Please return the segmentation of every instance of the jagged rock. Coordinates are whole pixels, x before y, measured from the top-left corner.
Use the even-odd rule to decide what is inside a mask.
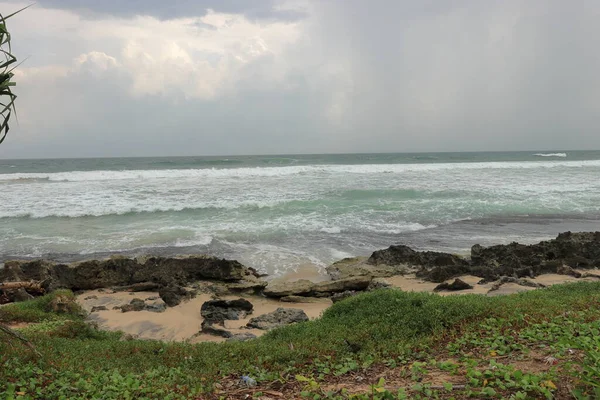
[[[223,284],[224,288],[230,292],[237,293],[244,292],[257,293],[264,289],[267,286],[268,282],[263,281],[256,278],[256,280],[248,280],[237,282],[231,283],[227,283]]]
[[[499,279],[500,280],[490,288],[489,293],[498,290],[503,284],[508,283],[513,283],[522,286],[526,287],[539,288],[545,288],[546,285],[539,283],[533,282],[529,280],[522,278],[518,278],[512,277],[504,276]]]
[[[231,332],[226,330],[222,328],[217,327],[213,322],[208,320],[204,320],[201,325],[201,331],[204,333],[216,336],[218,336],[226,338],[230,338],[234,335]]]
[[[103,306],[93,306],[90,312],[92,313],[100,311],[106,311],[107,309],[107,307]]]
[[[169,287],[164,287],[159,290],[159,295],[161,299],[165,302],[168,307],[174,307],[180,304],[183,299],[188,293],[184,288],[177,286],[167,286]]]
[[[90,300],[97,299],[99,298],[95,295],[91,295],[93,296],[88,296],[83,299],[85,300]]]
[[[233,335],[227,339],[228,342],[232,342],[247,341],[253,339],[255,339],[257,336],[251,333],[239,333]]]
[[[303,310],[291,308],[279,308],[273,312],[253,318],[247,323],[246,327],[265,330],[269,330],[281,326],[299,322],[308,321],[309,319]]]
[[[125,257],[118,256],[103,260],[91,260],[68,264],[55,263],[43,260],[25,261],[7,261],[4,268],[0,269],[0,282],[17,281],[30,281],[43,282],[43,287],[47,292],[59,288],[66,288],[75,291],[114,287],[127,290],[155,290],[160,286],[185,285],[192,282],[204,279],[231,282],[251,281],[256,278],[257,272],[233,260],[228,260],[205,256],[193,256],[166,258],[162,257],[156,257],[132,259]]]
[[[457,291],[464,290],[473,289],[473,286],[457,278],[451,284],[447,283],[442,283],[437,286],[434,288],[434,292],[441,291]]]
[[[144,310],[152,312],[160,313],[166,311],[167,306],[166,305],[163,301],[155,301],[151,303],[146,303],[145,306]]]
[[[368,292],[369,291],[388,288],[393,287],[391,286],[393,285],[383,278],[374,278],[369,284],[367,288]]]
[[[358,294],[359,292],[358,292],[350,290],[344,292],[336,293],[330,297],[333,303],[343,300],[347,298],[352,297]]]
[[[302,279],[297,281],[289,282],[269,282],[268,286],[264,290],[264,294],[269,297],[284,297],[294,295],[302,295],[309,296],[313,290],[315,284],[308,280]]]
[[[582,274],[579,272],[570,267],[565,265],[562,265],[558,267],[557,266],[556,273],[562,275],[567,275],[572,276],[576,278],[581,278]]]
[[[247,315],[252,313],[253,309],[253,305],[247,300],[241,298],[234,300],[210,300],[204,303],[201,307],[201,316],[206,320],[214,322],[221,322],[225,320],[235,320],[244,319]]]
[[[145,309],[146,305],[143,299],[135,298],[128,304],[121,306],[121,310],[122,312],[141,311]]]
[[[373,279],[369,276],[358,276],[349,278],[332,281],[321,282],[314,284],[312,291],[314,293],[317,295],[324,294],[329,294],[343,292],[349,290],[366,290]]]
[[[422,252],[416,251],[405,245],[394,245],[386,249],[373,252],[367,263],[374,265],[379,265],[384,264],[389,266],[402,265],[428,267],[436,267],[457,266],[468,265],[467,261],[461,257],[452,254],[446,253],[428,251]]]
[[[323,299],[312,297],[299,296],[295,296],[291,295],[293,296],[287,296],[280,298],[280,301],[284,302],[293,303],[315,303],[323,301],[321,300]]]
[[[356,257],[352,258],[346,258],[336,262],[327,267],[326,270],[330,277],[334,280],[344,279],[359,276],[380,277],[388,277],[396,275],[403,275],[408,272],[408,268],[403,265],[395,265],[391,266],[383,264],[377,265],[369,264],[366,257]]]

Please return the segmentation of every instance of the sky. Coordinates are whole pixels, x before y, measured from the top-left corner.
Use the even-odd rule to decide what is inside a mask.
[[[375,152],[600,149],[600,2],[594,0],[208,0],[37,0],[34,6],[8,20],[13,51],[22,63],[15,72],[18,118],[0,149],[0,158],[38,158]],[[0,11],[5,15],[25,6],[28,2],[0,0]]]

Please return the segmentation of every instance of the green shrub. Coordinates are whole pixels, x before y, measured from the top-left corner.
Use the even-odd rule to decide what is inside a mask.
[[[15,322],[41,322],[45,321],[80,318],[84,313],[83,309],[75,302],[75,296],[71,291],[65,290],[58,290],[44,296],[28,301],[6,305],[0,308],[0,322],[8,323]],[[55,313],[57,303],[62,305],[60,307],[64,309],[64,313]]]

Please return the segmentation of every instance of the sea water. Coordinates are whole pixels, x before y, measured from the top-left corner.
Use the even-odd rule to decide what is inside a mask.
[[[344,257],[363,255],[392,244],[403,243],[421,249],[467,253],[474,242],[486,245],[516,241],[528,243],[550,238],[565,230],[600,230],[600,151],[529,152],[476,153],[347,154],[325,155],[75,159],[39,160],[0,160],[0,259],[45,257],[65,261],[119,254],[159,254],[168,255],[202,253],[236,259],[265,273],[280,274],[306,264],[322,266]]]

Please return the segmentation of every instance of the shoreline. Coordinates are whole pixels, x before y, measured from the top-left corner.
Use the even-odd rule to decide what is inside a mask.
[[[317,266],[305,265],[283,276],[268,279],[236,261],[204,256],[191,256],[171,258],[151,257],[127,258],[118,256],[103,260],[91,260],[65,265],[42,260],[7,262],[0,272],[0,302],[18,301],[61,288],[75,290],[77,303],[88,313],[87,321],[107,331],[122,331],[126,337],[152,340],[198,342],[220,342],[237,339],[244,340],[260,336],[273,327],[290,323],[285,321],[261,330],[247,327],[253,318],[271,317],[279,309],[297,311],[306,320],[314,320],[335,302],[362,292],[386,288],[412,292],[435,292],[442,295],[473,294],[488,296],[506,295],[569,282],[600,280],[600,232],[564,233],[555,239],[530,245],[509,244],[486,247],[473,245],[469,259],[452,254],[428,251],[420,252],[399,244],[376,252],[369,257],[346,258],[326,267],[327,276]],[[216,299],[230,302],[240,299],[249,300],[250,310],[238,316],[211,320],[204,319],[204,307]],[[220,312],[240,311],[221,306]],[[15,290],[6,289],[19,284],[25,285]]]

